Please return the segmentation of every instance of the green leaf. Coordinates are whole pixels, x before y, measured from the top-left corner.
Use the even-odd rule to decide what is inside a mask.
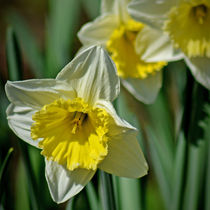
[[[14,149],[12,148],[11,147],[8,151],[6,156],[1,166],[0,171],[0,200],[1,202],[1,197],[3,193],[2,187],[3,179],[4,181],[4,176],[8,166],[9,160]]]
[[[45,74],[46,77],[55,77],[62,67],[70,61],[71,56],[70,56],[73,50],[73,44],[76,37],[76,33],[78,29],[79,21],[80,1],[70,0],[50,0],[49,3],[50,12],[49,17],[47,24],[47,30],[46,39],[47,43],[46,50],[46,59],[47,68]]]
[[[142,209],[141,204],[141,190],[140,181],[141,180],[137,179],[119,178],[119,192],[120,196],[119,201],[120,199],[120,209],[123,210],[131,209],[134,210],[140,210]]]
[[[10,80],[18,80],[22,78],[21,64],[20,51],[15,34],[12,28],[10,26],[7,30],[6,43],[6,54],[8,70]]]
[[[98,16],[99,16],[99,13],[101,1],[99,0],[82,0],[82,3],[90,19],[92,20]]]
[[[183,195],[183,188],[182,188],[184,180],[184,171],[186,156],[187,148],[187,144],[185,138],[184,140],[184,135],[185,134],[181,133],[177,143],[175,157],[175,163],[173,171],[173,186],[172,197],[171,210],[179,210],[181,206],[181,198]]]
[[[114,195],[113,185],[111,177],[111,175],[106,173],[105,172],[100,170],[99,173],[100,177],[99,178],[99,186],[100,200],[102,205],[102,209],[105,210],[116,210],[116,207]]]
[[[207,149],[208,147],[207,163],[207,171],[206,178],[205,182],[206,180],[205,195],[205,210],[209,210],[210,208],[210,198],[209,200],[210,196],[210,143],[209,139],[210,133],[209,126],[210,128],[210,118],[209,116],[208,128],[208,132],[206,132],[207,136],[206,134],[206,140],[208,145]],[[210,111],[208,112],[210,113]],[[210,116],[210,114],[208,115]]]
[[[207,115],[205,120],[202,125],[202,126],[204,130],[204,141],[206,141],[207,147],[206,164],[206,168],[205,183],[205,187],[204,191],[205,195],[204,201],[205,199],[205,210],[209,210],[210,208],[210,175],[210,128],[210,106],[208,103],[205,107],[205,111]]]
[[[150,127],[156,139],[153,144],[156,148],[155,149],[157,152],[163,168],[164,166],[164,170],[167,175],[167,177],[172,177],[172,173],[174,158],[174,152],[175,148],[173,130],[173,126],[171,117],[167,101],[163,92],[160,92],[154,104],[147,106],[150,116]],[[155,161],[155,165],[156,163],[158,161]],[[170,183],[169,181],[169,187],[170,185],[171,181]]]
[[[27,178],[27,174],[25,170],[24,164],[22,158],[20,158],[17,165],[18,166],[17,169],[16,179],[15,194],[16,199],[15,200],[15,210],[32,209],[31,207],[30,209],[30,198],[29,200],[30,195],[29,194],[27,184],[28,186]]]
[[[33,71],[34,75],[37,77],[42,77],[44,71],[44,67],[43,58],[40,51],[37,41],[34,37],[29,28],[27,24],[22,17],[15,12],[11,12],[13,13],[9,13],[8,17],[8,21],[11,26],[13,27],[14,31],[17,36],[18,41],[20,44],[25,56],[28,63]]]
[[[89,201],[89,203],[91,210],[97,210],[99,209],[99,205],[96,193],[93,185],[92,182],[89,182],[86,187],[86,189],[85,187],[87,193],[87,197]]]
[[[186,210],[195,210],[199,209],[198,204],[199,206],[199,198],[201,191],[202,183],[204,179],[204,174],[206,155],[206,148],[207,146],[206,141],[199,141],[198,145],[190,144],[189,148],[188,163],[187,172],[186,185],[185,192],[183,196],[183,209]]]
[[[170,209],[171,203],[171,189],[170,185],[171,181],[171,178],[167,172],[167,170],[164,166],[160,157],[160,154],[157,148],[158,148],[157,144],[159,144],[158,140],[153,131],[151,128],[147,127],[146,130],[147,137],[149,149],[151,157],[151,161],[154,169],[158,184],[161,192],[166,209]],[[166,157],[165,157],[166,159],[168,158]]]
[[[75,198],[74,197],[72,198],[68,201],[66,206],[66,210],[74,210],[74,200]]]
[[[33,210],[37,210],[39,209],[39,205],[41,205],[38,201],[38,192],[36,180],[34,172],[32,167],[31,160],[29,154],[28,147],[25,142],[24,142],[21,140],[19,140],[19,143],[22,154],[24,164],[27,176],[27,184],[30,197],[30,205]]]

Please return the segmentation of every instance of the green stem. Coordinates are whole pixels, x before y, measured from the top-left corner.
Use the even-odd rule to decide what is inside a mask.
[[[100,197],[102,205],[103,210],[116,210],[116,207],[114,193],[112,180],[111,175],[106,173],[102,171],[99,171],[100,175]]]

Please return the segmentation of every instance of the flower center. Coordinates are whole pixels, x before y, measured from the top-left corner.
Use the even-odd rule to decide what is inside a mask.
[[[85,113],[79,112],[75,112],[75,116],[71,123],[73,124],[73,127],[71,132],[74,134],[78,131],[77,130],[81,128],[83,122],[87,116],[87,114]]]
[[[114,30],[108,41],[106,45],[107,49],[109,52],[116,65],[118,73],[119,76],[123,78],[134,78],[143,79],[147,77],[148,75],[153,74],[158,71],[164,66],[167,64],[165,62],[147,63],[142,60],[141,59],[141,55],[138,54],[136,48],[136,38],[138,34],[139,33],[140,33],[144,26],[142,23],[136,22],[135,21],[131,19],[126,24],[122,24],[117,28]]]
[[[103,109],[95,107],[91,107],[80,98],[72,100],[59,99],[50,104],[46,105],[39,111],[34,114],[33,117],[34,122],[31,127],[31,137],[35,140],[40,139],[39,146],[42,150],[41,154],[45,156],[48,159],[55,161],[64,166],[69,170],[73,170],[77,168],[82,168],[96,170],[98,163],[104,159],[108,151],[108,147],[107,143],[108,139],[107,135],[108,131],[108,126],[110,117],[107,112]]]
[[[199,24],[203,24],[205,19],[206,19],[208,11],[207,7],[203,4],[196,6],[192,8],[192,10],[196,19],[197,20]]]
[[[176,7],[174,7],[169,11],[168,20],[165,22],[164,29],[169,35],[174,42],[174,46],[179,48],[189,57],[203,56],[210,57],[210,5],[209,1],[205,0],[194,0],[190,1],[183,1]]]

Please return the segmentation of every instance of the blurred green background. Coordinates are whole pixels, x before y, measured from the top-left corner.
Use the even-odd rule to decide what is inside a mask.
[[[24,0],[0,0],[0,7],[0,210],[55,209],[97,210],[99,209],[108,210],[112,209],[127,210],[185,210],[210,209],[210,152],[209,133],[210,121],[209,92],[195,82],[183,61],[171,63],[163,70],[164,77],[163,86],[155,103],[147,106],[137,101],[122,87],[120,96],[114,103],[119,115],[140,129],[138,138],[149,164],[150,169],[148,175],[140,179],[129,179],[112,176],[98,172],[84,190],[68,202],[58,205],[53,202],[50,196],[44,174],[44,161],[38,150],[18,139],[8,127],[5,110],[9,102],[5,96],[4,87],[7,80],[17,80],[35,78],[54,77],[74,56],[81,45],[76,35],[82,25],[98,16],[100,12],[100,0],[51,0],[47,1],[37,0],[28,1]],[[110,190],[114,193],[109,194]]]

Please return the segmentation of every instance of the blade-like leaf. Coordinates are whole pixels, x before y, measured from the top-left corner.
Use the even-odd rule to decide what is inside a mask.
[[[17,80],[21,78],[22,78],[21,63],[20,54],[20,50],[17,41],[16,36],[12,28],[10,26],[7,30],[6,45],[6,54],[9,77],[12,80]]]
[[[4,178],[5,172],[6,172],[9,161],[9,160],[14,149],[12,148],[11,147],[8,151],[6,156],[0,168],[0,199],[1,201],[1,196],[3,192],[3,189],[1,189],[3,180]]]
[[[100,3],[102,1],[98,0],[82,0],[82,3],[90,19],[94,19],[95,18],[99,15]]]
[[[175,156],[175,164],[173,170],[173,186],[172,197],[171,210],[179,210],[181,205],[181,196],[183,196],[182,188],[184,179],[184,169],[186,156],[187,146],[186,141],[184,138],[184,137],[183,133],[181,133],[179,138],[178,139],[176,151]]]
[[[149,148],[151,157],[151,161],[154,169],[157,180],[162,196],[166,209],[170,209],[171,203],[171,189],[170,185],[171,181],[170,178],[171,178],[164,167],[157,148],[158,140],[153,131],[151,128],[147,127],[146,130],[148,141]]]
[[[106,173],[102,171],[99,171],[100,178],[99,179],[99,185],[100,201],[102,205],[102,209],[105,210],[116,210],[116,206],[115,202],[113,186],[112,182],[111,175]]]
[[[206,141],[201,141],[196,145],[192,144],[191,143],[189,147],[188,164],[187,172],[186,185],[183,202],[183,209],[186,210],[195,210],[199,209],[198,204],[199,206],[199,196],[201,192],[202,183],[204,179],[204,174],[206,155],[206,150],[207,144],[206,146]]]
[[[85,190],[86,188],[87,195],[89,202],[89,203],[91,210],[98,210],[99,208],[99,206],[97,196],[93,185],[92,182],[89,182],[86,187]]]
[[[36,77],[42,77],[44,70],[43,58],[40,51],[37,41],[34,37],[25,21],[21,16],[14,12],[13,12],[8,15],[8,21],[12,26],[16,35],[17,35],[18,42],[19,42],[26,58],[27,58],[27,62],[28,62],[33,72]]]
[[[73,43],[76,37],[76,31],[78,30],[79,18],[80,5],[80,1],[70,0],[50,0],[49,3],[50,12],[47,24],[47,30],[46,39],[47,43],[46,50],[46,58],[47,68],[45,74],[46,77],[55,77],[60,70],[65,64],[69,62],[71,53],[73,48]]]

